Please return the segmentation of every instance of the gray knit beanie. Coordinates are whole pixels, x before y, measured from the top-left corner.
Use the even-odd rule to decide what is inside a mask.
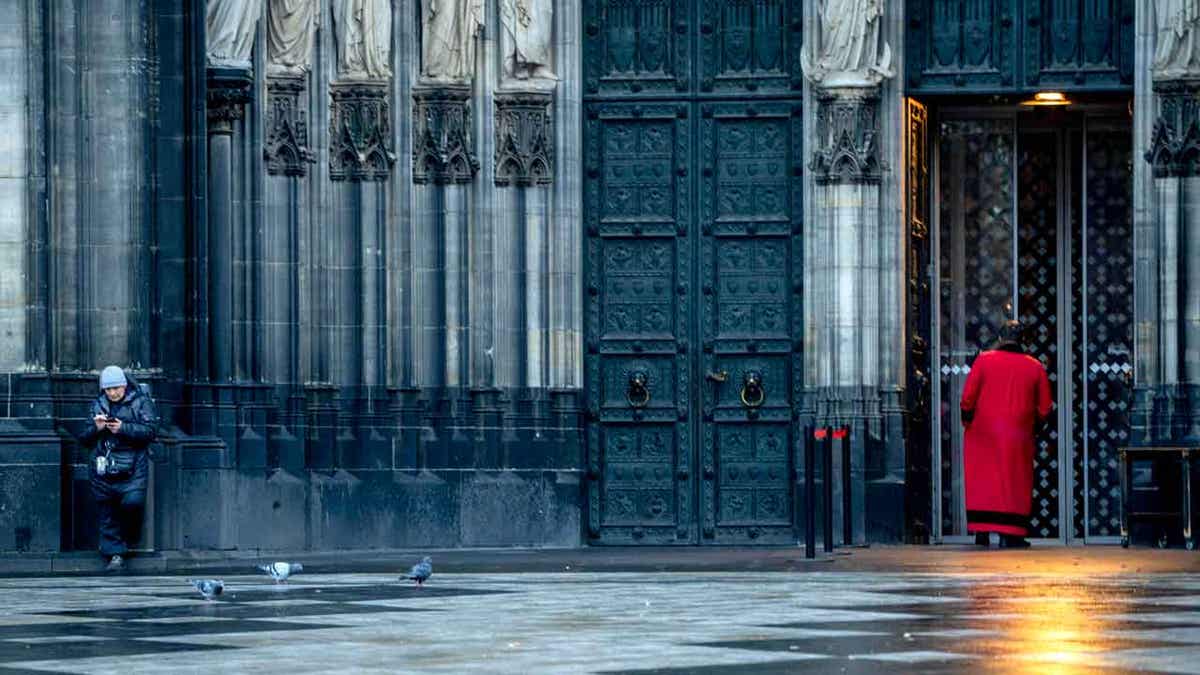
[[[124,372],[119,366],[111,365],[104,368],[100,375],[99,382],[100,389],[105,389],[114,387],[127,386],[127,381]]]

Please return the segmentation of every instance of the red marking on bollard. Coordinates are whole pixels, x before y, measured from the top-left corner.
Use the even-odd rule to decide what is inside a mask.
[[[833,437],[836,439],[841,439],[847,437],[849,434],[849,428],[840,428],[833,431]]]
[[[826,438],[828,434],[828,429],[822,428],[814,431],[813,437],[819,440]]]

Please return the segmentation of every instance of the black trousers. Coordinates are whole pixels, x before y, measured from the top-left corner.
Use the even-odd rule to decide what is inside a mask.
[[[138,458],[133,475],[127,479],[115,480],[97,475],[93,464],[91,478],[91,489],[98,509],[99,525],[99,549],[103,556],[126,555],[140,540],[145,503],[148,473],[148,459],[143,451]]]

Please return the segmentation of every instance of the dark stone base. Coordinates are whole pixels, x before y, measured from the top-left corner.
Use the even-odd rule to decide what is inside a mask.
[[[318,385],[301,388],[206,384],[183,388],[155,387],[154,392],[164,421],[161,447],[154,452],[143,547],[164,550],[308,550],[480,546],[575,546],[582,545],[581,432],[575,392],[536,390],[367,390]],[[49,434],[32,443],[24,433],[14,435],[9,454],[0,436],[0,503],[22,504],[22,513],[0,510],[0,550],[96,550],[96,514],[88,483],[87,451],[67,435]],[[60,412],[78,416],[95,387],[91,378],[70,378],[71,395],[59,406]],[[6,457],[27,465],[33,446],[49,458],[30,475],[30,467],[5,467]],[[63,417],[58,425],[75,433],[78,420]],[[60,508],[58,495],[65,490],[65,506]]]
[[[62,501],[63,479],[61,442],[57,434],[50,431],[39,432],[26,430],[14,421],[6,421],[0,429],[0,550],[26,552],[54,552],[62,548]]]
[[[868,541],[875,543],[902,543],[905,533],[905,482],[898,480],[881,479],[866,482],[866,527]]]

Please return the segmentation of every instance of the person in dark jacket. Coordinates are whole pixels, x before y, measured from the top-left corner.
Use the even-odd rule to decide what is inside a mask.
[[[156,439],[158,420],[152,399],[141,391],[132,377],[116,366],[108,366],[101,372],[99,384],[102,392],[91,404],[87,428],[81,440],[84,445],[93,447],[91,466],[91,489],[99,511],[100,552],[108,560],[107,571],[122,571],[130,549],[140,538],[149,467],[148,447]]]

